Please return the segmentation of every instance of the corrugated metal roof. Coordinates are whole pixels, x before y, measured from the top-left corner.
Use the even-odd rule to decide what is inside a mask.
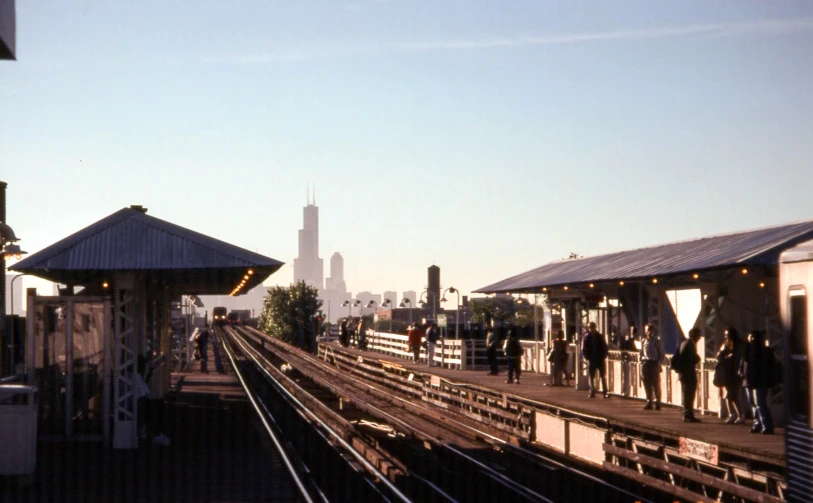
[[[13,270],[33,274],[59,283],[80,285],[115,271],[130,271],[171,272],[176,281],[184,280],[188,287],[199,293],[214,291],[227,294],[249,267],[257,272],[251,279],[251,286],[258,284],[283,265],[280,261],[261,255],[151,216],[137,206],[120,210],[36,253],[15,264]]]
[[[742,232],[720,235],[578,259],[557,261],[476,290],[481,293],[537,291],[541,288],[569,284],[668,276],[745,265],[776,265],[781,252],[803,241],[813,238],[813,220]]]

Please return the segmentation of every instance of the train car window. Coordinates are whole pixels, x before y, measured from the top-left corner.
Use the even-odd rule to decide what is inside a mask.
[[[790,290],[789,308],[790,322],[789,345],[791,361],[790,383],[795,387],[791,404],[791,413],[794,420],[810,424],[810,378],[808,364],[809,341],[806,294],[804,290]]]

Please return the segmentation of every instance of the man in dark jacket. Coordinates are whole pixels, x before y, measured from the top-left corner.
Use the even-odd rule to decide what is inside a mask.
[[[487,332],[486,345],[486,354],[490,369],[489,375],[498,375],[497,353],[499,345],[499,336],[497,331],[492,327],[490,327]]]
[[[588,326],[589,330],[585,335],[582,342],[581,352],[582,356],[588,363],[588,374],[589,398],[595,398],[595,385],[594,380],[597,372],[600,376],[602,391],[605,398],[610,398],[606,377],[606,360],[608,356],[608,346],[603,334],[599,333],[595,322],[590,322]]]
[[[700,362],[700,358],[697,352],[697,344],[702,336],[701,329],[694,327],[689,332],[689,336],[681,345],[679,351],[679,370],[678,372],[682,387],[683,418],[684,422],[700,422],[700,420],[694,416],[694,402],[698,384],[696,370],[696,365]]]
[[[747,394],[754,416],[754,423],[750,433],[774,434],[774,430],[772,417],[768,401],[768,389],[777,383],[775,357],[770,348],[766,346],[764,332],[757,330],[749,333],[742,361],[740,365],[740,375],[743,379]]]

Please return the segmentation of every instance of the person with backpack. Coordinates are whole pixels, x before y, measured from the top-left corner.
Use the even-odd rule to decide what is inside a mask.
[[[764,331],[756,330],[749,333],[742,361],[740,365],[740,375],[743,379],[749,403],[753,411],[754,421],[751,433],[773,434],[774,430],[771,412],[767,401],[769,388],[778,383],[780,377],[776,375],[778,365],[772,350],[765,343]]]
[[[582,341],[581,352],[582,357],[588,362],[588,374],[589,398],[595,398],[595,374],[599,374],[604,398],[610,398],[606,377],[606,362],[609,352],[608,346],[603,334],[599,333],[595,322],[590,322],[588,326],[588,331],[584,336]]]
[[[427,354],[427,365],[430,367],[435,366],[434,360],[435,348],[436,343],[438,340],[438,334],[436,324],[433,320],[428,325],[425,335]]]
[[[642,340],[639,358],[641,365],[641,374],[647,400],[644,410],[660,410],[661,393],[660,376],[661,371],[660,362],[663,357],[663,353],[661,349],[660,342],[654,335],[655,328],[651,325],[645,325],[645,336]]]
[[[567,344],[564,339],[564,332],[560,329],[552,343],[552,348],[548,355],[548,361],[552,364],[551,378],[551,382],[547,385],[552,386],[562,386],[562,376],[564,373],[565,379],[569,381],[566,367],[568,359]]]
[[[520,384],[521,364],[521,357],[524,351],[516,333],[516,327],[512,327],[504,343],[503,350],[506,357],[508,369],[508,379],[504,382],[511,383]]]
[[[679,349],[672,358],[670,367],[677,372],[681,383],[682,391],[682,413],[684,422],[700,422],[700,420],[694,416],[694,405],[698,382],[696,370],[696,365],[701,362],[697,350],[697,344],[702,336],[702,331],[696,327],[689,331],[689,337],[681,343]]]

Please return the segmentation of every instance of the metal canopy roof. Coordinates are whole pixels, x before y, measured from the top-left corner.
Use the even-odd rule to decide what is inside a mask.
[[[669,276],[746,265],[776,265],[781,252],[801,242],[813,238],[813,220],[736,233],[714,236],[579,259],[557,261],[475,290],[479,293],[530,292],[546,287],[582,283]]]
[[[278,261],[148,215],[143,207],[133,206],[116,212],[15,264],[11,269],[68,285],[82,285],[95,289],[104,281],[110,281],[113,272],[138,272],[147,274],[149,278],[169,286],[177,293],[214,294],[228,294],[248,275],[249,279],[239,293],[244,293],[258,285],[282,266],[283,262]]]

